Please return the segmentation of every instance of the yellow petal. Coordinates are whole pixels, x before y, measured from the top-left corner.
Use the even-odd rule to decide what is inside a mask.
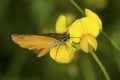
[[[76,42],[80,42],[80,36],[81,38],[84,32],[81,26],[81,24],[80,19],[78,19],[72,23],[68,30],[68,32],[70,35],[72,41]],[[78,38],[77,39],[77,37],[78,37]]]
[[[56,31],[57,33],[61,33],[66,32],[67,29],[66,24],[66,19],[64,15],[60,15],[56,23]]]
[[[85,36],[81,38],[80,42],[80,46],[81,50],[82,50],[86,53],[92,52],[94,49],[96,52],[97,48],[97,42],[95,38],[96,37],[94,37],[91,35],[85,35]]]
[[[102,28],[102,22],[98,15],[90,10],[89,9],[85,9],[86,18],[87,17],[89,17],[95,20],[101,25],[99,27],[101,32]]]
[[[99,27],[100,25],[94,20],[88,17],[85,17],[80,19],[81,25],[82,29],[83,27],[84,34],[91,34],[96,37],[97,37],[100,32],[99,31]]]
[[[51,58],[58,62],[59,63],[70,63],[74,55],[75,50],[72,49],[63,44],[59,46],[57,46],[55,47],[50,50],[50,54]]]

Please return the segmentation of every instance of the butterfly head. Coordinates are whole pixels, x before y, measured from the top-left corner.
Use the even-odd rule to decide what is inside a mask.
[[[65,42],[69,39],[70,39],[70,38],[69,34],[63,33],[64,34],[59,34],[55,36],[56,39],[60,41]]]

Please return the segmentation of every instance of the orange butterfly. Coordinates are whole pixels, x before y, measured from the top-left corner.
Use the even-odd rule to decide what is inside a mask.
[[[15,43],[24,48],[26,48],[30,50],[39,50],[38,55],[38,57],[40,57],[44,55],[52,48],[59,45],[64,44],[65,44],[66,41],[70,38],[68,34],[64,33],[63,34],[57,33],[49,33],[47,34],[33,35],[26,35],[16,34],[12,35],[12,39]]]

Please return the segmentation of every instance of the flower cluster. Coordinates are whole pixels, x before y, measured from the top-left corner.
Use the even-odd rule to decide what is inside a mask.
[[[97,41],[96,39],[98,35],[99,35],[102,30],[102,22],[100,18],[95,13],[88,9],[85,9],[85,14],[86,16],[76,20],[67,28],[66,25],[66,20],[65,16],[61,15],[60,16],[57,21],[56,26],[56,32],[58,33],[62,33],[66,32],[70,35],[70,39],[65,42],[65,44],[61,44],[58,50],[57,46],[50,50],[50,56],[56,61],[60,63],[69,63],[72,59],[76,50],[73,46],[72,44],[73,42],[76,43],[80,44],[80,49],[86,53],[91,53],[89,52],[96,51],[97,49]],[[57,57],[56,54],[56,50],[57,52]]]

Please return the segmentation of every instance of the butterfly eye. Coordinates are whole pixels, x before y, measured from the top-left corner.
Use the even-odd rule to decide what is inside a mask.
[[[62,39],[63,42],[64,40],[64,42],[68,40],[69,38],[70,40],[70,35],[68,34],[66,35],[64,35]]]
[[[67,37],[63,37],[62,41],[67,41]]]
[[[64,42],[68,40],[69,38],[69,36],[63,36],[62,41],[64,41]]]

